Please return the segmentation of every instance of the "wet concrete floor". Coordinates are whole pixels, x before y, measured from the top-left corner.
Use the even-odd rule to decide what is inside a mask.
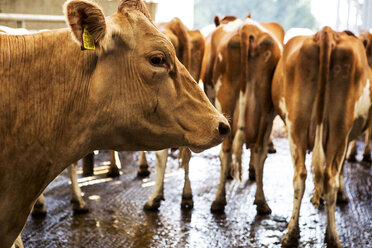
[[[109,152],[101,152],[96,157],[96,176],[87,180],[80,179],[85,199],[90,209],[90,213],[74,216],[70,204],[69,181],[66,171],[49,185],[45,193],[48,214],[43,218],[30,217],[22,235],[25,247],[29,248],[56,247],[191,247],[280,247],[292,210],[293,189],[292,185],[293,167],[289,152],[288,140],[284,138],[275,138],[274,142],[277,150],[277,154],[270,154],[266,161],[264,172],[264,189],[268,203],[272,210],[272,215],[256,216],[256,208],[253,204],[256,185],[248,179],[249,150],[245,150],[243,155],[244,171],[242,182],[230,181],[227,186],[227,204],[224,214],[211,214],[210,206],[216,194],[220,169],[218,155],[221,148],[217,147],[199,154],[193,154],[190,167],[190,176],[194,202],[194,208],[190,211],[185,211],[180,208],[183,183],[183,169],[179,169],[177,159],[168,158],[167,174],[164,190],[165,199],[157,212],[145,212],[143,206],[152,191],[155,174],[155,153],[149,153],[148,158],[152,173],[148,179],[137,178],[136,169],[139,152],[119,152],[122,168],[122,176],[114,179],[106,178],[103,169],[109,160]],[[348,204],[336,206],[336,222],[341,243],[346,247],[372,247],[372,167],[357,163],[346,163],[344,168],[346,193],[350,200]],[[323,243],[326,221],[325,208],[317,209],[309,202],[313,187],[310,172],[310,155],[307,157],[308,177],[301,210],[300,223],[301,236],[299,247],[326,247]],[[362,157],[362,143],[358,143],[359,154],[358,159]]]

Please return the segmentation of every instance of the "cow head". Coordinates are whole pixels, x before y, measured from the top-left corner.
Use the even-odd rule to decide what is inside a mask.
[[[119,4],[118,11],[109,17],[105,18],[101,9],[95,4],[89,1],[79,0],[73,0],[66,3],[66,12],[67,20],[75,40],[82,49],[94,49],[97,59],[97,64],[92,74],[89,98],[92,113],[98,107],[103,115],[94,117],[102,120],[95,127],[100,134],[105,134],[107,141],[99,140],[99,144],[104,144],[118,150],[162,149],[172,146],[188,146],[195,151],[200,151],[220,143],[229,132],[230,128],[226,119],[211,105],[203,92],[192,78],[189,73],[176,57],[174,48],[168,38],[158,30],[151,20],[145,5],[139,0],[124,0]]]

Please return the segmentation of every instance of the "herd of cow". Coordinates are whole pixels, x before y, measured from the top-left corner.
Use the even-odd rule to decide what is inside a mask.
[[[223,212],[226,204],[225,182],[230,175],[240,179],[242,171],[242,147],[251,148],[250,179],[255,179],[257,186],[254,203],[258,214],[270,214],[271,210],[266,201],[263,189],[263,168],[270,143],[270,137],[274,116],[279,115],[286,125],[294,167],[294,206],[287,233],[283,239],[283,247],[296,246],[299,238],[299,214],[306,180],[305,156],[307,151],[312,151],[312,171],[314,175],[314,193],[312,201],[317,207],[323,199],[326,205],[327,224],[325,238],[328,247],[342,247],[336,230],[335,217],[336,201],[347,201],[343,186],[342,168],[349,142],[368,129],[371,119],[371,97],[372,35],[365,31],[358,37],[349,31],[337,32],[326,26],[314,35],[293,37],[284,45],[284,30],[280,24],[253,21],[250,16],[243,20],[230,16],[215,19],[215,29],[204,36],[197,30],[188,30],[177,17],[170,22],[154,25],[142,0],[122,0],[116,13],[106,19],[99,6],[87,0],[71,0],[65,3],[65,12],[69,28],[26,35],[0,34],[0,148],[0,247],[11,247],[19,236],[36,201],[47,185],[67,167],[85,155],[99,149],[128,150],[163,150],[156,152],[156,185],[144,209],[158,209],[163,198],[163,182],[169,147],[179,147],[185,174],[185,183],[182,196],[182,207],[193,207],[191,186],[188,177],[188,164],[192,151],[199,152],[223,142],[220,154],[221,168],[219,185],[216,197],[211,206],[212,212]],[[76,210],[87,209],[77,186],[75,188]],[[139,172],[148,174],[145,153],[142,151]],[[76,185],[76,164],[71,169],[72,185]],[[370,157],[369,145],[366,146],[366,158]],[[203,83],[204,91],[198,86],[199,79]],[[369,143],[370,133],[365,140]]]

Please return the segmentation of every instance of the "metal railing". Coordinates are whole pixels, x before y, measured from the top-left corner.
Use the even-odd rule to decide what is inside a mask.
[[[44,15],[24,14],[20,14],[4,13],[0,13],[0,21],[16,21],[17,23],[17,28],[26,28],[25,23],[28,22],[42,22],[61,23],[65,23],[65,16],[61,15]]]

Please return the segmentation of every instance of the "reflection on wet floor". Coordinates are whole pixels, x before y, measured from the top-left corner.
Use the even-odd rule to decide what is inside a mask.
[[[49,185],[45,194],[48,214],[43,218],[30,218],[22,235],[25,247],[179,247],[280,247],[291,214],[293,191],[292,185],[293,167],[289,152],[287,139],[273,139],[278,152],[267,157],[264,172],[264,187],[266,198],[272,210],[272,215],[258,216],[254,204],[255,183],[248,180],[249,151],[245,150],[243,158],[243,181],[230,181],[227,186],[227,204],[224,214],[211,214],[210,206],[216,194],[220,169],[218,155],[220,147],[214,148],[200,154],[193,154],[190,167],[190,179],[193,192],[194,209],[184,211],[180,209],[183,183],[183,170],[178,168],[177,159],[168,158],[167,174],[164,190],[164,200],[158,212],[147,212],[143,210],[143,205],[151,194],[155,177],[155,154],[149,153],[148,161],[152,170],[150,178],[142,179],[136,177],[136,169],[139,153],[119,152],[122,168],[121,177],[113,179],[105,177],[105,169],[109,160],[109,152],[100,152],[96,157],[96,172],[93,178],[80,178],[79,182],[90,210],[89,214],[73,215],[70,203],[69,189],[67,173],[64,173]],[[336,207],[336,223],[341,241],[345,247],[372,247],[372,168],[358,163],[346,163],[344,168],[345,176],[345,187],[350,203]],[[301,210],[300,223],[301,236],[299,247],[324,247],[323,243],[326,220],[324,207],[319,210],[314,208],[310,202],[312,187],[312,179],[310,172],[310,157],[308,154],[306,162],[308,170],[308,177]]]

